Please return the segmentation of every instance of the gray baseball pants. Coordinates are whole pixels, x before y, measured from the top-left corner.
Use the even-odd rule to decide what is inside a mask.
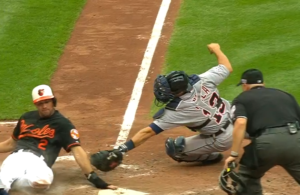
[[[188,137],[185,138],[185,147],[182,154],[181,160],[193,162],[194,161],[208,160],[212,160],[218,157],[220,153],[227,150],[231,148],[232,142],[232,137],[233,125],[231,124],[226,128],[225,132],[215,137],[211,137],[204,135],[200,134]]]

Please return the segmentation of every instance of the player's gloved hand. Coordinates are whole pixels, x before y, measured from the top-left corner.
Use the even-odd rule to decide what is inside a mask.
[[[94,171],[92,172],[88,175],[86,175],[88,181],[90,181],[93,185],[94,183],[95,187],[103,189],[112,189],[114,190],[118,188],[118,187],[108,184],[100,178],[99,178],[97,174]]]
[[[106,150],[100,151],[94,154],[92,154],[90,160],[92,165],[96,167],[99,170],[106,172],[110,171],[114,169],[121,164],[123,159],[123,155],[121,151],[117,149],[112,149],[114,150]]]

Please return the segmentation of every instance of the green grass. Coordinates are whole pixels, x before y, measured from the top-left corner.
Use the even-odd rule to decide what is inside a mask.
[[[16,0],[10,1],[0,0],[0,79],[0,87],[1,91],[0,96],[0,119],[16,119],[24,112],[34,108],[32,102],[31,95],[31,91],[36,85],[43,84],[49,84],[51,76],[57,66],[57,62],[68,39],[76,21],[86,1],[87,0],[70,0],[66,1],[58,0],[44,0],[40,1],[36,0]]]
[[[300,26],[300,1],[296,0],[266,0],[262,1],[258,0],[221,0],[217,1],[191,0],[187,0],[182,3],[181,7],[169,45],[164,68],[163,73],[173,70],[184,70],[189,74],[195,73],[199,74],[216,65],[217,61],[214,55],[210,55],[207,49],[206,45],[212,42],[220,43],[221,47],[223,51],[231,61],[234,71],[219,87],[221,96],[229,100],[231,100],[241,92],[241,88],[235,86],[239,81],[242,72],[249,68],[259,68],[264,74],[265,82],[268,87],[275,87],[292,93],[300,101],[300,91],[298,88],[300,69]],[[153,106],[152,113],[158,109]]]

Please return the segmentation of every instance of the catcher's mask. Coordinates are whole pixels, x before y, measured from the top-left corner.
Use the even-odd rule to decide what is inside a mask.
[[[158,105],[157,101],[158,102],[163,104],[167,103],[173,99],[174,97],[182,92],[186,92],[191,89],[191,85],[189,81],[188,75],[183,71],[173,71],[166,75],[158,75],[154,83],[154,94],[156,99],[155,100],[156,105]]]
[[[219,184],[220,188],[224,191],[229,195],[237,195],[237,187],[239,184],[239,188],[247,189],[245,184],[240,178],[239,174],[233,171],[236,166],[237,165],[233,162],[229,164],[228,168],[223,170],[220,175],[219,180]],[[229,180],[229,178],[231,180],[231,184]]]

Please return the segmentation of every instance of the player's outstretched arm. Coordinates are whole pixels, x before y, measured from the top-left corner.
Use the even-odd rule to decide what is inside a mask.
[[[217,43],[212,43],[208,45],[207,44],[208,50],[209,48],[210,53],[214,53],[216,56],[219,64],[223,64],[229,71],[230,73],[231,71],[232,73],[233,69],[229,60],[227,57],[222,51],[219,44]]]
[[[78,165],[79,165],[86,176],[88,181],[89,181],[94,184],[97,188],[106,189],[117,189],[117,187],[112,185],[108,184],[97,176],[97,175],[93,170],[88,156],[81,146],[75,146],[71,148],[71,150]]]
[[[115,149],[111,150],[103,150],[91,155],[90,162],[91,160],[91,164],[99,170],[106,172],[113,170],[122,163],[123,157],[123,153],[125,153],[140,145],[148,139],[157,134],[149,127],[145,127],[147,128],[142,129],[137,133],[128,141],[123,144],[122,144]]]
[[[12,152],[15,148],[16,146],[16,142],[11,136],[10,138],[0,143],[0,153]]]
[[[140,145],[150,138],[151,137],[157,134],[153,131],[151,127],[147,127],[142,129],[133,136],[130,140],[125,143],[121,145],[120,145],[118,149],[122,152],[127,152]]]

